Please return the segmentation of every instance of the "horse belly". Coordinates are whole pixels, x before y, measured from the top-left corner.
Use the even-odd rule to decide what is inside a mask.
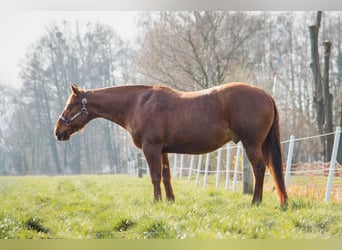
[[[170,143],[165,145],[163,149],[164,152],[172,153],[191,154],[201,154],[211,152],[221,147],[229,141],[234,140],[235,141],[237,137],[231,130],[227,129],[220,131],[220,129],[214,130],[207,129],[202,131],[204,132],[194,135],[190,133],[183,136],[185,137],[176,136],[174,140]]]

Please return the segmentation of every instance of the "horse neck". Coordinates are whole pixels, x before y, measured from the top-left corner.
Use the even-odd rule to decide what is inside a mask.
[[[112,87],[90,90],[89,93],[89,110],[94,118],[103,118],[109,120],[118,124],[123,127],[126,127],[126,123],[129,115],[131,112],[138,94],[144,89],[143,86],[115,86],[117,87]]]

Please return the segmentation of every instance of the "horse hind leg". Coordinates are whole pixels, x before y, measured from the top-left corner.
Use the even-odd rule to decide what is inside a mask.
[[[262,202],[263,192],[263,188],[265,171],[266,167],[263,158],[261,147],[253,146],[247,146],[249,147],[245,147],[246,151],[246,153],[252,165],[255,178],[255,184],[253,197],[252,202],[254,204],[258,204]]]
[[[162,178],[165,189],[167,199],[170,201],[174,201],[175,199],[171,182],[170,166],[168,157],[167,153],[163,153],[162,156]]]

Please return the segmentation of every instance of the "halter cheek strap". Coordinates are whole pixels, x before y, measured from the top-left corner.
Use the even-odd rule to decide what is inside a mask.
[[[82,114],[86,114],[87,115],[89,114],[87,108],[86,109],[87,99],[87,92],[85,92],[84,91],[82,100],[81,102],[82,106],[81,110],[74,115],[70,118],[66,118],[61,115],[60,115],[59,119],[60,119],[66,123],[68,125],[75,131],[79,130],[77,129],[72,127],[71,123],[78,117]]]

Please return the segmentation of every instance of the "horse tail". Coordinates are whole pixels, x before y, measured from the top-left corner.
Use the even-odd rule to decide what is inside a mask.
[[[280,135],[279,116],[277,108],[275,103],[273,99],[272,100],[274,108],[274,118],[273,123],[271,127],[263,145],[263,155],[275,182],[275,186],[278,194],[279,200],[282,205],[287,202],[287,194],[285,185],[283,172],[282,153],[280,141]]]

